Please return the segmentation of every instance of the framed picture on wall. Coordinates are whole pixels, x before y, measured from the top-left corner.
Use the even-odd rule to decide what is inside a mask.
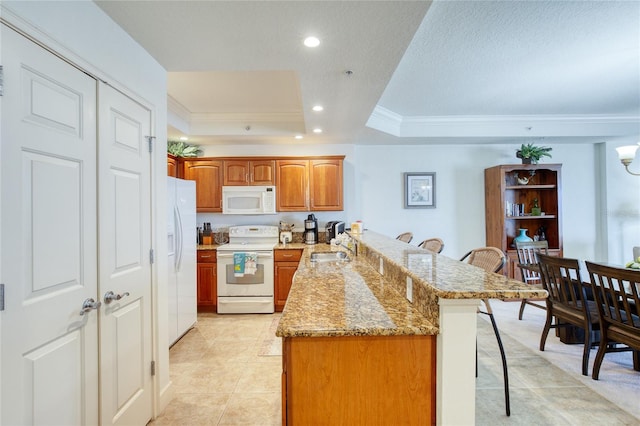
[[[404,175],[404,208],[435,208],[435,172],[406,172]]]

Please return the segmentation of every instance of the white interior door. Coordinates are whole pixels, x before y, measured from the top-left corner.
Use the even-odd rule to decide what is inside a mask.
[[[100,337],[101,425],[145,425],[152,417],[152,388],[151,365],[152,358],[151,267],[150,155],[146,137],[150,135],[151,115],[149,110],[102,82],[99,86],[99,264],[99,290],[103,303],[100,314]],[[108,291],[121,299],[106,303],[105,296]]]
[[[96,181],[96,80],[1,24],[2,62],[4,70],[4,94],[2,98],[1,173],[2,235],[1,282],[5,283],[5,309],[2,313],[1,375],[2,416],[0,423],[4,425],[32,424],[37,425],[89,425],[98,423],[98,313],[93,309],[80,316],[83,301],[91,298],[97,300]]]

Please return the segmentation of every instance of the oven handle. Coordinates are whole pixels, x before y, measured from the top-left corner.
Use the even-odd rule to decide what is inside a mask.
[[[219,251],[219,249],[217,255],[218,259],[223,258],[232,258],[234,252]],[[273,258],[273,252],[271,251],[266,252],[256,251],[258,258]],[[252,251],[247,251],[250,252]]]

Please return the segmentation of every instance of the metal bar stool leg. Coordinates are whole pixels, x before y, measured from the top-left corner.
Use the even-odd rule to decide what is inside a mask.
[[[499,348],[501,356],[503,368],[504,386],[505,395],[506,415],[510,417],[510,403],[509,392],[508,373],[507,366],[506,357],[500,335],[494,317],[493,313],[488,313],[489,318],[490,318],[497,341]]]

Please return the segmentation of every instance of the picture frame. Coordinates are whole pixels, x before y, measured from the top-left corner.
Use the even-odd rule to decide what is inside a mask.
[[[417,208],[436,208],[435,189],[436,189],[435,172],[404,172],[404,209]]]

